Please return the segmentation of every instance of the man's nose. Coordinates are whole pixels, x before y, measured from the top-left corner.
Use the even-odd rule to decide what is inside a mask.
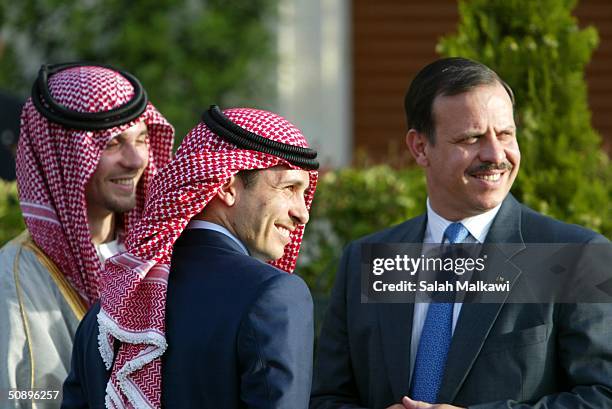
[[[296,200],[294,200],[293,204],[290,210],[290,215],[294,222],[300,224],[304,224],[308,223],[309,219],[309,213],[306,207],[304,196],[300,195]]]
[[[489,132],[485,137],[481,138],[481,144],[479,152],[479,157],[482,162],[487,162],[499,164],[505,161],[506,156],[504,147],[497,137],[494,132]]]
[[[145,167],[148,161],[148,146],[143,146],[127,143],[122,147],[122,159],[121,163],[124,167],[132,169],[140,169]]]

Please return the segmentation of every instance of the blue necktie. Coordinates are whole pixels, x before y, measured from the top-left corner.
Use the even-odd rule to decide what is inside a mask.
[[[437,396],[441,385],[447,357],[451,342],[452,334],[453,303],[430,303],[419,343],[412,377],[411,398],[430,403],[436,403]],[[460,223],[452,223],[445,231],[444,236],[451,244],[463,242],[469,234],[468,230]]]

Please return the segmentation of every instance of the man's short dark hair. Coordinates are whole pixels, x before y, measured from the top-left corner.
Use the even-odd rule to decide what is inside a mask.
[[[241,181],[245,189],[247,189],[251,187],[255,184],[258,173],[261,169],[251,169],[249,170],[243,170],[239,171],[236,175]]]
[[[438,60],[424,67],[414,78],[405,96],[405,110],[407,118],[408,129],[414,129],[426,135],[431,144],[435,144],[435,126],[433,116],[433,102],[438,95],[451,96],[460,94],[482,85],[491,85],[498,83],[503,85],[514,105],[514,95],[512,90],[493,70],[481,63],[461,57],[452,57]]]

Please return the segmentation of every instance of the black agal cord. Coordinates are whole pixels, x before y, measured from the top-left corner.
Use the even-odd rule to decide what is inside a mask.
[[[32,88],[32,101],[37,110],[44,116],[52,121],[70,128],[93,131],[107,129],[130,122],[142,114],[146,108],[148,101],[147,95],[140,83],[135,77],[127,72],[118,70],[111,66],[81,62],[76,62],[41,66],[38,77]],[[106,111],[89,113],[76,111],[69,109],[55,101],[51,95],[48,84],[49,77],[65,69],[82,66],[97,66],[107,68],[117,72],[127,79],[132,85],[134,89],[134,97],[122,106]]]
[[[209,110],[205,111],[202,116],[203,121],[209,129],[224,140],[235,145],[240,148],[252,150],[261,152],[280,157],[286,160],[290,163],[305,169],[314,170],[318,169],[319,164],[316,159],[317,153],[315,150],[283,143],[266,138],[249,131],[241,127],[234,123],[222,113],[218,106],[212,105]]]

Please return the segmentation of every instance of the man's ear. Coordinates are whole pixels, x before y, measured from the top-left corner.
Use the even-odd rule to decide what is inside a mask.
[[[231,176],[227,182],[217,191],[216,196],[219,200],[229,207],[233,206],[237,202],[238,190],[237,186],[238,182],[237,178],[235,176]]]
[[[427,157],[427,150],[429,142],[427,136],[423,133],[411,128],[406,135],[406,144],[411,154],[415,160],[418,165],[422,167],[426,167],[429,165],[429,161]]]

